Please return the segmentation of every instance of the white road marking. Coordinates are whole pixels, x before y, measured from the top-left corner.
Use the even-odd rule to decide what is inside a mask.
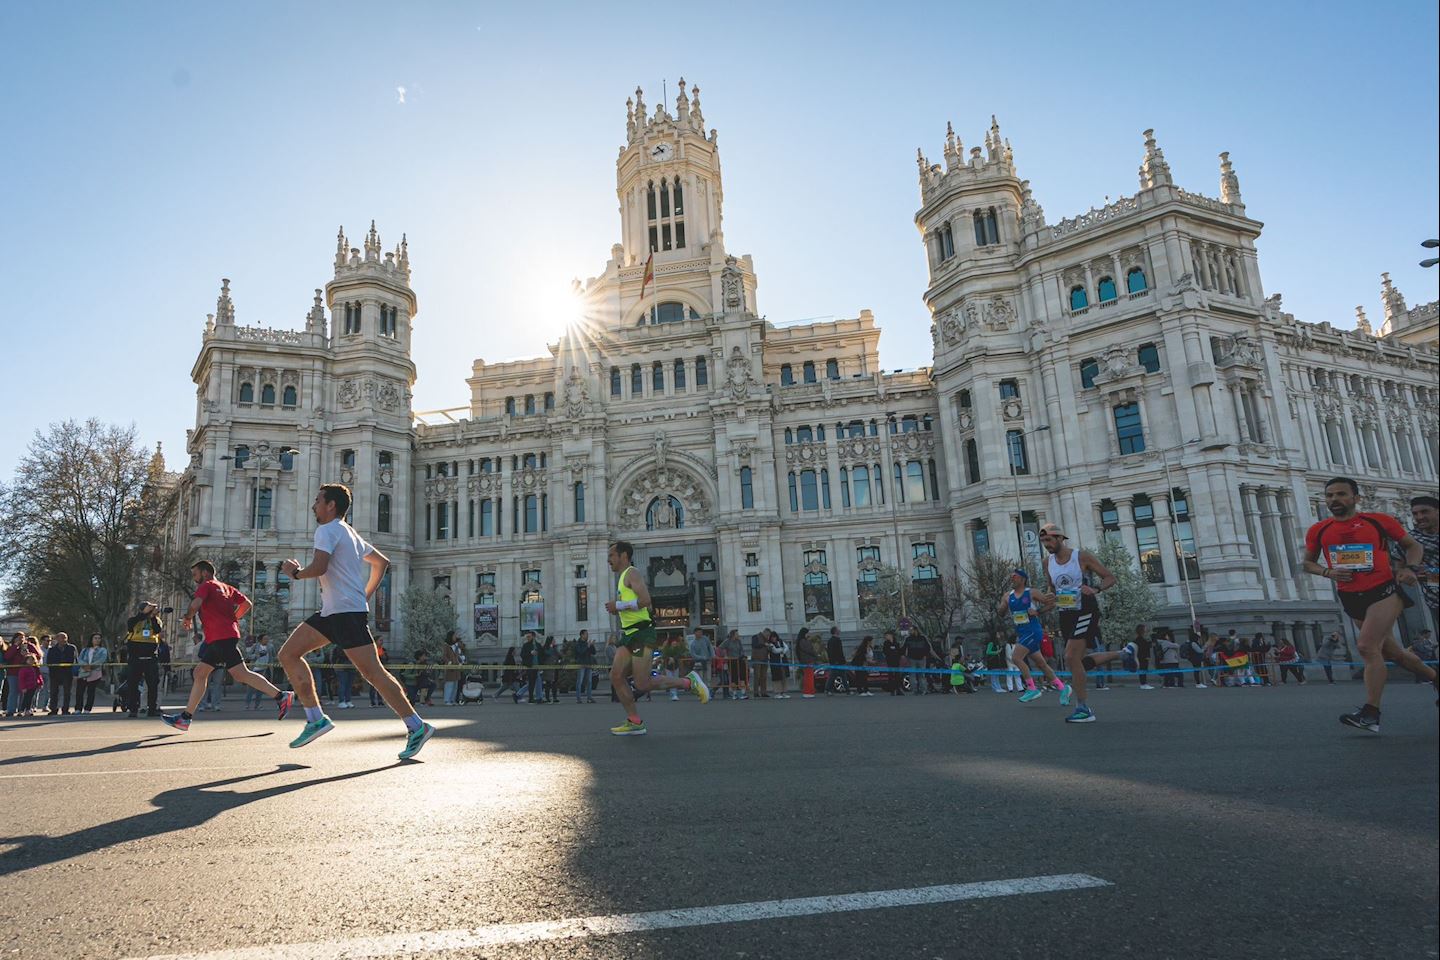
[[[1083,873],[991,881],[658,911],[496,925],[486,927],[386,935],[304,943],[277,944],[194,953],[157,955],[132,960],[353,960],[481,948],[743,922],[1106,887],[1111,883]]]
[[[71,771],[40,773],[10,774],[0,775],[0,780],[58,777],[97,776],[189,772],[241,770],[255,771],[255,766],[232,766],[215,766],[164,768],[148,768],[115,770]]]

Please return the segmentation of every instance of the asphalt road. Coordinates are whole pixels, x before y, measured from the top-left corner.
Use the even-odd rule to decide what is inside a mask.
[[[1113,958],[1403,958],[1437,956],[1437,709],[1429,687],[1391,683],[1381,736],[1341,727],[1335,717],[1357,701],[1359,685],[1092,693],[1099,723],[1069,727],[1053,694],[1030,706],[997,695],[648,704],[649,737],[618,739],[606,732],[621,716],[614,705],[516,706],[506,702],[428,711],[442,729],[413,764],[396,763],[403,727],[377,710],[338,711],[336,731],[299,752],[286,748],[300,721],[238,711],[236,700],[179,736],[156,722],[112,717],[0,723],[0,953],[17,958],[142,958],[229,950],[549,920],[1065,874],[1088,874],[1109,887],[506,945],[384,954],[433,958]],[[302,947],[284,956],[322,955]]]

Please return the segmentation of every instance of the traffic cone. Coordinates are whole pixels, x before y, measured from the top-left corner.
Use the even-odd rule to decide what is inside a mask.
[[[813,697],[815,693],[814,674],[814,669],[811,667],[804,667],[802,675],[802,695]]]

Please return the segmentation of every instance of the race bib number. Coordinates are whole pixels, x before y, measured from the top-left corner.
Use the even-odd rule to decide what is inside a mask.
[[[1012,612],[1012,622],[1018,626],[1028,626],[1030,619],[1028,612]]]
[[[1374,546],[1370,544],[1343,544],[1328,547],[1330,565],[1332,569],[1362,572],[1373,570],[1374,558]]]
[[[1077,610],[1080,606],[1080,593],[1078,589],[1073,590],[1058,590],[1056,596],[1056,605],[1059,610]]]

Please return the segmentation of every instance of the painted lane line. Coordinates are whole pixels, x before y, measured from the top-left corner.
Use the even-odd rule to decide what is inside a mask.
[[[353,960],[493,947],[545,941],[578,939],[671,929],[954,902],[1012,896],[1109,887],[1110,882],[1084,874],[1069,874],[923,887],[635,913],[506,924],[476,928],[407,933],[304,943],[277,944],[194,953],[157,955],[132,960]]]

